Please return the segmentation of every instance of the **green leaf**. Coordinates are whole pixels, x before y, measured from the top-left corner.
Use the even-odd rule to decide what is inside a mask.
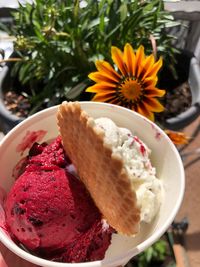
[[[66,98],[69,100],[76,100],[77,97],[84,91],[88,84],[88,83],[86,80],[78,84],[72,88],[70,90],[66,95]]]
[[[123,21],[125,20],[128,14],[127,12],[128,12],[127,8],[127,4],[125,2],[121,4],[120,9],[120,20]]]
[[[147,262],[150,262],[153,256],[153,251],[154,253],[153,248],[154,247],[151,247],[147,249],[146,254],[146,258]]]
[[[23,84],[27,81],[29,74],[30,68],[31,70],[31,65],[27,63],[28,64],[23,64],[19,70],[19,79]]]
[[[66,66],[66,67],[62,69],[58,72],[56,73],[54,79],[59,79],[59,78],[63,72],[64,73],[67,71],[73,70],[77,69],[73,66]]]
[[[14,21],[12,27],[3,27],[9,34],[18,37],[14,42],[14,46],[17,53],[24,59],[23,64],[17,63],[14,66],[15,71],[23,83],[29,83],[30,89],[29,95],[33,97],[36,106],[47,98],[54,100],[52,96],[57,95],[62,96],[69,93],[70,99],[78,99],[80,95],[84,97],[84,86],[81,82],[87,80],[88,73],[97,70],[91,60],[102,59],[112,62],[110,51],[111,45],[115,45],[122,49],[126,42],[130,42],[136,50],[140,44],[144,44],[146,55],[152,52],[151,42],[149,40],[150,33],[155,37],[157,45],[158,55],[163,57],[165,64],[173,65],[174,61],[174,53],[177,52],[173,49],[172,42],[175,37],[168,33],[166,29],[178,25],[178,22],[173,19],[172,15],[163,9],[163,1],[159,0],[145,0],[147,1],[135,0],[131,1],[125,0],[86,0],[86,6],[81,7],[82,1],[77,0],[73,1],[51,0],[35,0],[33,4],[19,5],[19,8],[12,13]],[[35,84],[42,84],[44,88],[41,93],[41,86],[35,86]],[[160,253],[158,248],[155,253]]]
[[[89,30],[94,27],[98,26],[100,23],[100,18],[97,18],[93,20],[87,25],[87,29]]]
[[[112,30],[112,31],[108,33],[106,37],[105,36],[105,41],[112,37],[118,30],[121,26],[121,23],[120,23],[113,29]]]

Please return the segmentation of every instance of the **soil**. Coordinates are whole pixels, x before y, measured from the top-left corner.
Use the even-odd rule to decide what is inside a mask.
[[[9,91],[5,93],[4,98],[4,103],[7,109],[13,114],[21,118],[26,118],[29,114],[29,110],[30,112],[31,105],[27,97],[23,95],[17,93],[13,91]]]
[[[192,98],[188,83],[184,81],[184,83],[178,86],[172,90],[168,90],[163,100],[163,104],[165,107],[165,111],[161,113],[157,114],[157,118],[156,119],[162,124],[163,121],[169,118],[174,117],[179,114],[185,111],[191,104]],[[31,108],[31,105],[28,98],[24,95],[17,94],[16,92],[12,91],[7,91],[4,97],[4,101],[5,105],[10,112],[21,118],[23,118],[27,117]]]
[[[168,90],[166,93],[165,97],[163,99],[162,103],[165,108],[164,112],[160,113],[156,115],[156,119],[159,123],[163,124],[163,122],[167,119],[174,117],[180,114],[186,110],[191,106],[192,100],[191,90],[190,90],[188,82],[185,82],[180,85],[176,87],[172,90]]]
[[[185,82],[174,90],[170,92],[169,91],[166,93],[166,97],[163,102],[164,102],[165,110],[163,113],[163,115],[165,118],[169,118],[174,117],[175,114],[179,114],[183,112],[191,106],[192,99],[191,92],[189,86],[187,82]]]

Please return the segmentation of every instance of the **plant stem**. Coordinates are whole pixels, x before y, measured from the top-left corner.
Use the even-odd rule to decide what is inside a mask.
[[[2,63],[9,62],[13,62],[22,61],[22,59],[20,58],[7,58],[9,59],[4,59],[0,60],[0,65]]]
[[[149,38],[151,42],[152,45],[153,53],[155,61],[157,60],[157,48],[156,41],[153,35],[151,33],[149,37]]]

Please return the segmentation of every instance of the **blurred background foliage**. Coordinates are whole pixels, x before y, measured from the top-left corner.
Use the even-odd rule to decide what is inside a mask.
[[[88,74],[96,69],[94,64],[97,59],[105,59],[111,62],[111,55],[110,51],[112,44],[122,49],[128,41],[136,50],[141,43],[145,48],[146,55],[156,51],[157,57],[162,56],[166,65],[173,67],[175,48],[171,45],[173,37],[168,32],[169,27],[174,27],[177,23],[169,13],[165,11],[163,1],[159,0],[88,0],[81,1],[63,0],[35,0],[34,3],[22,5],[12,13],[13,19],[13,23],[12,27],[1,24],[1,28],[14,37],[14,51],[21,60],[15,63],[12,73],[13,76],[18,76],[20,83],[24,85],[23,89],[28,96],[33,108],[32,113],[42,108],[45,102],[49,106],[59,103],[63,100],[88,100],[90,94],[84,92],[91,82],[88,78]],[[156,47],[151,45],[156,42]]]

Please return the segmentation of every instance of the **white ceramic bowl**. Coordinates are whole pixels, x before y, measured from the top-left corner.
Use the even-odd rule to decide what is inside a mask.
[[[157,176],[163,181],[165,194],[163,202],[159,213],[154,222],[149,225],[142,225],[140,233],[135,237],[126,237],[118,235],[114,235],[112,243],[107,252],[105,258],[101,261],[75,264],[57,263],[45,260],[28,253],[16,245],[4,231],[3,229],[0,229],[0,241],[9,249],[19,256],[27,260],[40,266],[57,267],[90,267],[107,266],[112,267],[126,264],[131,258],[144,250],[152,244],[163,235],[173,221],[182,201],[185,183],[184,176],[184,170],[181,159],[177,150],[166,134],[156,125],[140,115],[127,109],[114,105],[92,102],[81,102],[82,108],[95,118],[100,117],[110,117],[118,126],[125,127],[129,129],[146,143],[152,151],[151,159],[153,165],[157,170]],[[8,192],[14,182],[12,175],[13,168],[20,159],[25,156],[28,150],[26,146],[35,140],[34,137],[41,136],[40,133],[46,133],[40,141],[50,140],[58,135],[58,131],[56,123],[56,117],[57,107],[53,107],[42,111],[32,116],[25,120],[8,133],[2,141],[0,145],[0,185]],[[37,132],[41,130],[45,132]]]

